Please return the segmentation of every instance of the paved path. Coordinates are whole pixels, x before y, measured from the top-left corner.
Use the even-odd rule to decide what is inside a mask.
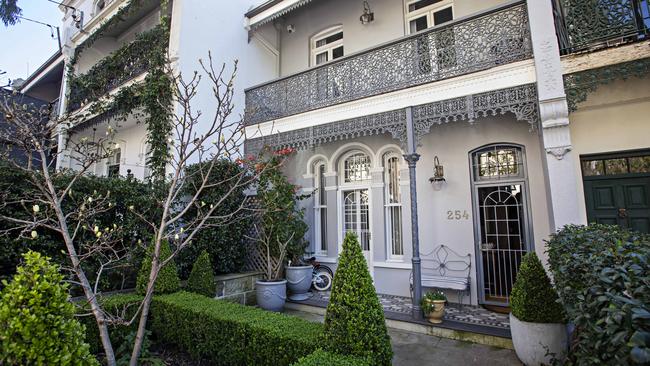
[[[514,352],[510,350],[472,343],[453,340],[388,328],[394,354],[393,366],[419,366],[434,365],[438,366],[451,365],[465,366],[470,365],[485,365],[489,366],[512,365],[521,365]],[[285,313],[303,318],[310,321],[323,322],[323,316],[294,310],[286,309]]]

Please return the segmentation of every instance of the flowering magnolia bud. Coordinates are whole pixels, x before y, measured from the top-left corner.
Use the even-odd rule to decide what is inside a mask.
[[[97,231],[99,232],[96,232],[96,237],[99,238],[102,236],[102,232],[101,231]]]
[[[131,205],[127,208],[132,211],[134,210],[134,206],[132,205]]]
[[[39,205],[33,205],[33,212],[37,213],[41,210],[40,209]]]
[[[175,234],[174,238],[175,240],[179,240],[180,238],[179,234]]]
[[[95,227],[94,225],[94,230],[92,231],[97,232],[99,231],[99,227],[96,225]]]
[[[38,233],[35,231],[31,231],[31,236],[34,240],[35,239],[38,237]]]

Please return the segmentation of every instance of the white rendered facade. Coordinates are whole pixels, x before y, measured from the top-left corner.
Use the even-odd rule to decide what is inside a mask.
[[[562,225],[600,220],[591,195],[585,189],[603,183],[585,175],[582,162],[598,154],[623,155],[627,161],[650,155],[650,126],[645,118],[650,112],[650,95],[647,90],[648,74],[603,84],[570,113],[567,101],[566,76],[650,58],[647,39],[626,40],[622,46],[595,51],[567,52],[558,45],[557,26],[551,1],[453,1],[369,0],[375,20],[365,25],[359,21],[363,2],[346,0],[220,1],[176,0],[171,2],[170,57],[176,69],[185,74],[201,69],[197,61],[211,53],[216,63],[238,61],[234,117],[245,116],[250,145],[263,141],[274,147],[296,147],[297,153],[290,159],[285,173],[313,197],[301,202],[310,228],[307,239],[320,261],[335,268],[343,232],[352,226],[361,234],[366,256],[378,292],[408,296],[413,254],[411,187],[416,190],[420,253],[429,253],[442,243],[462,255],[471,254],[470,287],[472,303],[505,305],[521,254],[533,250],[544,259],[544,240]],[[146,178],[146,127],[129,120],[117,132],[121,153],[120,174]],[[138,31],[155,26],[160,9],[156,7],[113,40],[100,42],[84,53],[77,70],[83,72]],[[510,192],[517,216],[492,223],[485,212],[493,192]],[[478,160],[504,158],[518,169],[482,174]],[[303,98],[279,97],[275,86],[282,84],[286,94],[304,87],[309,74],[316,94]],[[630,167],[627,175],[610,176],[650,188],[650,178],[643,169],[632,172]],[[195,98],[193,108],[209,111],[214,101],[206,85]],[[75,33],[67,16],[67,58],[86,35]],[[436,187],[430,182],[436,157],[444,167],[445,182]],[[508,259],[490,254],[509,235],[516,239],[505,243],[514,251]],[[412,183],[405,155],[420,154],[415,170],[417,179]],[[507,14],[511,27],[494,28],[489,19],[497,14]],[[401,122],[374,128],[362,126],[376,116],[379,122],[395,117]],[[489,44],[482,50],[471,49],[483,37],[496,36],[502,43]],[[499,97],[525,94],[521,105],[505,104]],[[108,16],[128,1],[112,0],[102,11]],[[71,5],[93,14],[92,1],[69,1]],[[414,126],[399,119],[422,106],[432,106],[413,116]],[[429,27],[413,35],[415,21],[425,16]],[[329,135],[304,139],[306,133],[315,133],[330,125]],[[476,104],[455,114],[448,109],[463,102]],[[75,138],[102,131],[103,125],[71,135]],[[411,58],[399,59],[387,50],[401,48]],[[451,8],[452,23],[437,23],[449,14],[436,13]],[[345,175],[353,167],[360,178],[348,181]],[[417,63],[417,74],[399,73]],[[466,37],[463,24],[471,24],[474,33]],[[355,71],[345,74],[336,70],[337,64]],[[96,167],[95,174],[107,174],[107,167]],[[86,18],[89,30],[100,21]],[[372,91],[367,85],[374,83],[383,87]],[[486,239],[495,232],[501,236],[493,241]],[[635,223],[643,230],[643,214]],[[417,40],[429,35],[428,46]],[[416,139],[408,132],[417,127]],[[361,61],[375,60],[361,67]],[[504,268],[494,269],[500,260]],[[472,67],[464,71],[463,62]]]

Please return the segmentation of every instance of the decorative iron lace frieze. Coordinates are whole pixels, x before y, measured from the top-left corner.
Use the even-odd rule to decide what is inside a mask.
[[[503,115],[508,112],[513,113],[518,121],[524,121],[528,123],[531,131],[536,130],[539,118],[537,91],[535,83],[503,89],[425,104],[413,108],[413,119],[415,136],[417,141],[430,132],[431,126],[461,120],[472,123],[480,117]]]
[[[477,16],[446,24],[421,33],[403,38],[391,43],[319,66],[298,74],[246,90],[246,104],[245,119],[247,126],[337,104],[483,70],[532,57],[532,49],[526,7],[524,3],[517,3]]]
[[[472,123],[477,119],[483,117],[502,115],[508,112],[512,112],[517,120],[529,123],[531,130],[536,130],[539,118],[536,84],[524,85],[430,103],[416,106],[412,108],[415,137],[418,143],[429,132],[432,125],[462,120]],[[278,149],[290,147],[299,150],[308,149],[323,144],[335,141],[351,139],[356,137],[389,134],[404,147],[407,143],[406,122],[406,109],[400,109],[391,111],[349,119],[291,131],[274,133],[267,136],[248,139],[245,144],[246,153],[254,154],[262,150],[266,145],[273,149]]]
[[[650,76],[650,58],[646,58],[608,66],[592,69],[570,74],[564,75],[564,85],[569,111],[574,113],[577,109],[579,103],[586,101],[588,94],[596,91],[600,86],[608,84],[616,80],[626,80],[632,77],[641,78],[641,77]]]
[[[391,111],[344,120],[291,131],[274,133],[267,136],[249,139],[245,143],[246,153],[257,153],[266,145],[273,149],[292,148],[299,150],[311,148],[322,144],[364,136],[382,135],[387,133],[404,145],[407,139],[406,130],[406,113],[405,109]]]

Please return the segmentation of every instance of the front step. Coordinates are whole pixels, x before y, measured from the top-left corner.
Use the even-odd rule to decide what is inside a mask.
[[[490,327],[447,320],[440,324],[434,324],[424,321],[415,320],[403,314],[397,313],[385,312],[386,325],[390,328],[434,336],[492,346],[500,348],[513,349],[513,346],[509,330],[501,329]],[[325,307],[293,302],[287,302],[284,308],[324,316],[326,311]]]

